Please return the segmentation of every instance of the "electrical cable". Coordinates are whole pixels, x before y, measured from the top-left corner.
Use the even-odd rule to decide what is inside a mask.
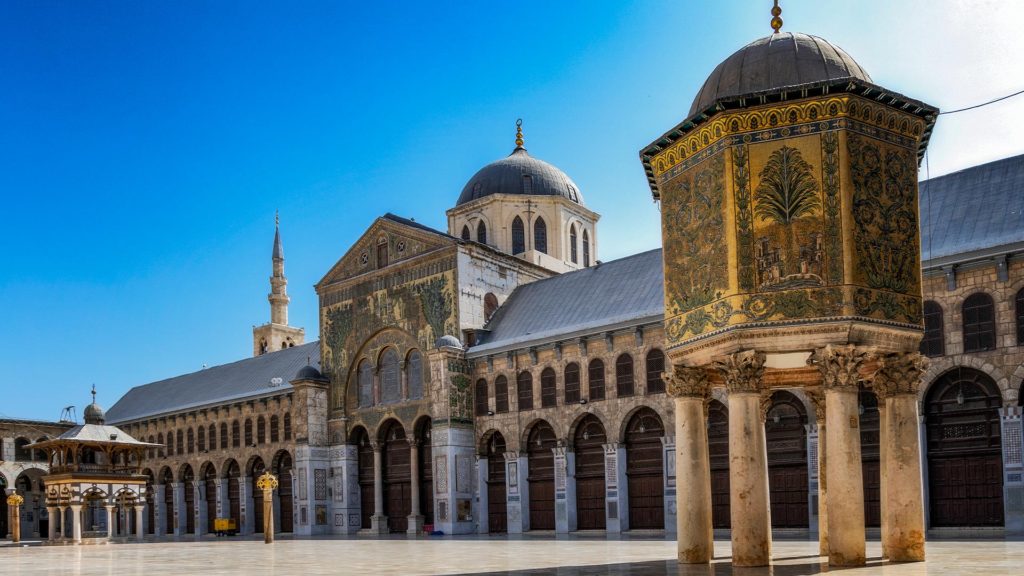
[[[1024,90],[1021,90],[1014,93],[1003,96],[986,102],[971,106],[954,110],[939,112],[939,115],[946,115],[971,110],[992,104],[1019,95],[1024,94]]]

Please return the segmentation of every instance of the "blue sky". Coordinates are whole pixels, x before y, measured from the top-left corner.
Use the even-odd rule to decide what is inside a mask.
[[[746,43],[768,33],[770,1],[463,2],[47,1],[7,1],[0,10],[0,183],[6,251],[0,277],[6,344],[0,348],[3,379],[0,417],[55,419],[66,404],[87,404],[89,386],[96,383],[101,404],[111,406],[129,387],[251,355],[251,327],[269,320],[267,294],[274,212],[280,209],[293,325],[304,326],[312,339],[318,330],[314,284],[378,215],[391,211],[443,229],[445,213],[476,169],[512,151],[515,118],[523,118],[528,150],[562,168],[580,185],[587,204],[600,213],[600,258],[609,260],[660,245],[659,219],[638,160],[638,150],[683,118],[695,93],[713,66]],[[841,3],[784,0],[784,29],[822,35],[849,51],[882,85],[949,110],[1022,89],[1019,61],[1024,41],[1015,28],[1024,18],[1024,9],[1016,2],[865,1]],[[1021,152],[1024,98],[940,119],[927,167],[932,176]]]

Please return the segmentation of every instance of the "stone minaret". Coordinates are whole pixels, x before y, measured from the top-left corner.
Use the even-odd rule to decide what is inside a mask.
[[[304,329],[288,326],[288,306],[290,299],[286,292],[287,280],[284,273],[284,259],[279,227],[279,218],[275,215],[275,233],[272,254],[272,275],[270,279],[271,291],[268,295],[271,311],[271,318],[269,323],[254,328],[253,333],[254,356],[303,344],[304,340]]]

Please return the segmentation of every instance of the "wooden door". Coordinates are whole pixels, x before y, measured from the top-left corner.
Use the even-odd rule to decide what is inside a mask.
[[[385,514],[388,518],[389,532],[405,532],[408,527],[408,517],[411,513],[410,460],[410,447],[403,429],[396,421],[384,433],[385,442],[383,458],[384,462],[383,476],[385,497]]]
[[[356,436],[356,440],[358,448],[358,482],[360,491],[361,513],[361,528],[366,529],[372,528],[372,519],[375,509],[374,462],[374,451],[364,433]]]
[[[211,473],[207,477],[205,481],[206,511],[207,509],[207,525],[206,530],[209,534],[214,532],[214,523],[217,516],[217,495],[215,475]]]
[[[629,529],[664,529],[664,486],[663,445],[661,440],[664,435],[664,428],[660,419],[653,410],[644,407],[632,417],[627,426],[626,439],[626,465],[629,511]]]
[[[577,529],[606,529],[605,498],[605,461],[603,445],[607,443],[604,427],[596,417],[589,415],[578,424],[574,436],[577,521]]]
[[[554,432],[550,425],[546,422],[540,420],[531,431],[528,437],[528,478],[529,510],[530,514],[529,523],[530,530],[555,530],[554,495],[554,455],[553,450],[557,445]]]
[[[185,531],[189,534],[194,534],[196,530],[195,519],[196,514],[195,491],[192,479],[184,483],[185,521]]]
[[[488,469],[487,483],[488,505],[488,531],[492,533],[502,533],[507,532],[506,468],[504,454],[506,447],[504,440],[500,433],[495,433],[489,444],[487,461]]]
[[[240,480],[238,476],[231,476],[228,480],[228,490],[229,510],[228,514],[231,519],[235,520],[236,524],[240,528],[241,523],[240,504]]]
[[[712,498],[712,519],[713,527],[717,529],[727,529],[731,527],[730,504],[729,449],[728,426],[728,412],[725,405],[717,401],[710,401],[708,417],[708,437]]]
[[[860,430],[862,461],[862,470],[864,491],[865,523],[866,527],[880,527],[880,499],[881,495],[880,476],[880,426],[878,404],[876,396],[868,391],[861,391],[860,396],[860,407],[862,411],[860,418]]]
[[[434,517],[432,453],[430,427],[429,421],[421,432],[421,442],[418,454],[418,462],[420,505],[419,514],[423,516],[425,524],[434,524]]]
[[[293,506],[293,492],[292,463],[290,455],[286,454],[282,454],[279,459],[278,468],[279,483],[278,494],[280,505],[280,531],[286,533],[290,533],[294,531],[293,524],[294,511]]]
[[[801,401],[788,392],[776,392],[772,397],[772,403],[765,420],[772,528],[809,528],[808,499],[808,472],[806,442],[806,412]]]
[[[931,386],[926,400],[926,417],[931,525],[936,527],[1004,526],[1000,419],[998,410],[1002,403],[1000,393],[994,382],[984,372],[961,367],[945,374]]]

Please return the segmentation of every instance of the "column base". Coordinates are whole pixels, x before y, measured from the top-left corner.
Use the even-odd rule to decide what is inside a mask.
[[[390,532],[388,524],[388,517],[385,515],[377,516],[375,515],[371,517],[371,528],[367,531],[371,534],[382,535],[387,534]]]
[[[408,527],[407,534],[412,535],[417,535],[422,532],[423,528],[424,517],[421,515],[411,515],[407,517]]]

